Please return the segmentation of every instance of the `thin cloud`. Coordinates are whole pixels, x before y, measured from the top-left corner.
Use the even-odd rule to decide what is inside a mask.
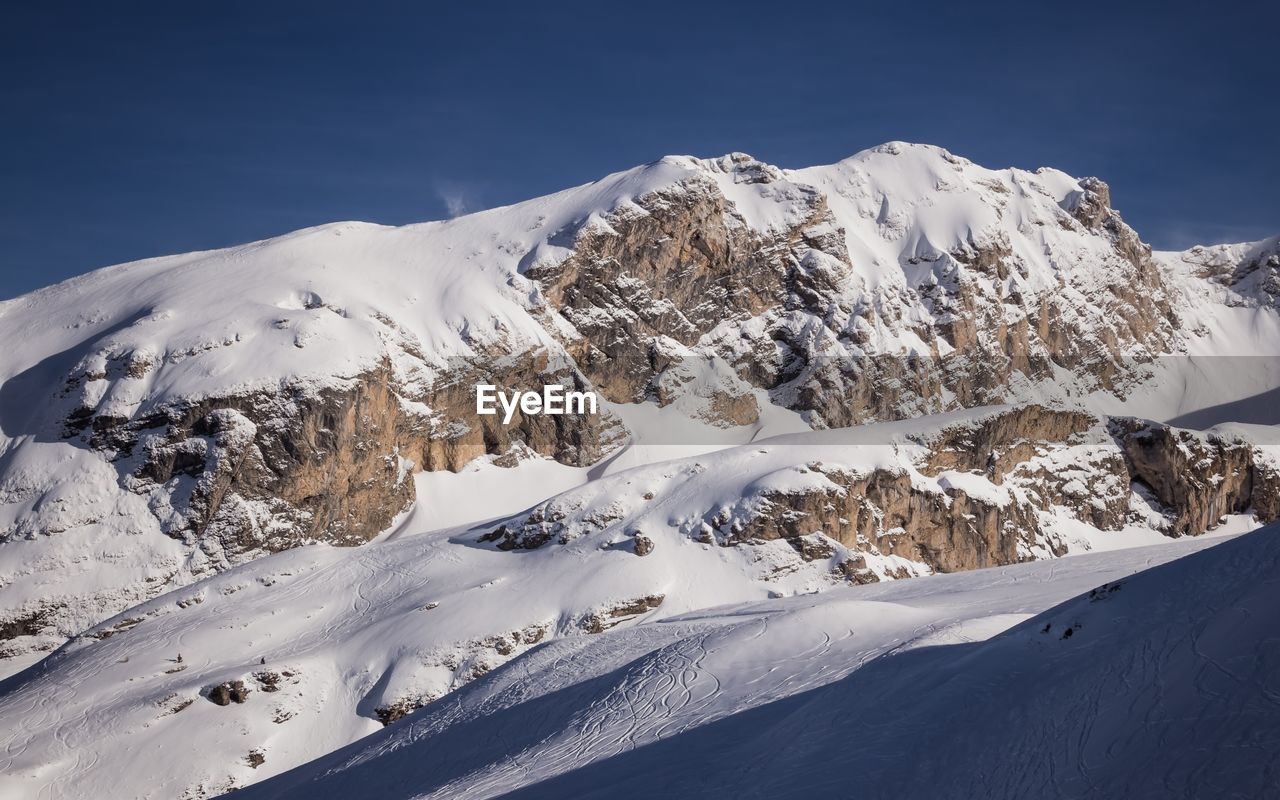
[[[437,180],[434,188],[438,197],[445,207],[448,217],[452,219],[479,209],[475,188],[465,183],[453,181]]]

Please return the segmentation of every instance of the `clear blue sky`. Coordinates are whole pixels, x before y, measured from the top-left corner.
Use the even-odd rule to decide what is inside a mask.
[[[1257,238],[1280,232],[1280,61],[1276,47],[1280,3],[918,3],[699,2],[587,3],[272,3],[9,3],[0,13],[0,297],[11,296],[96,267],[160,254],[229,245],[341,218],[403,224],[511,202],[577,184],[672,152],[709,156],[740,150],[785,167],[828,163],[888,139],[930,142],[992,167],[1049,165],[1110,181],[1116,206],[1157,248]]]

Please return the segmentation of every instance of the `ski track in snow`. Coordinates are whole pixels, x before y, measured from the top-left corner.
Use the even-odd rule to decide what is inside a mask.
[[[785,699],[806,696],[883,662],[884,658],[925,657],[954,648],[970,648],[1091,588],[1233,539],[1220,537],[955,574],[697,612],[577,640],[561,640],[532,651],[455,693],[450,701],[422,710],[401,728],[394,727],[268,783],[247,789],[247,797],[340,797],[358,789],[389,797],[488,798],[601,764]],[[1143,687],[1154,680],[1150,671],[1127,670],[1115,676]],[[1037,744],[1007,743],[1013,751],[1032,753]],[[642,796],[662,788],[657,784],[620,796]],[[781,790],[780,797],[805,795]],[[1093,735],[1085,725],[1082,742]],[[751,761],[769,762],[759,753]]]

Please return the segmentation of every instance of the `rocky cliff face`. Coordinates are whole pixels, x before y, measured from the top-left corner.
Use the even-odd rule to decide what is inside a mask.
[[[995,502],[968,494],[963,488],[951,486],[940,492],[917,489],[907,471],[876,470],[867,475],[814,461],[805,468],[825,475],[836,488],[818,491],[764,493],[758,513],[746,519],[727,521],[728,534],[721,541],[728,546],[777,539],[797,540],[820,533],[853,551],[855,583],[870,580],[859,571],[869,555],[894,556],[924,565],[931,571],[947,572],[988,567],[1031,559],[1030,550],[1044,540],[1030,505]],[[889,572],[885,577],[906,577],[917,573],[901,569]],[[1050,547],[1057,556],[1066,550],[1057,544]],[[841,570],[849,572],[847,560],[840,562]]]
[[[150,419],[132,442],[128,437],[131,426],[95,426],[95,435],[122,447],[137,447],[136,457],[125,459],[123,466],[142,462],[122,479],[129,488],[148,497],[167,534],[184,538],[230,560],[253,551],[276,551],[314,540],[356,545],[380,533],[413,499],[413,487],[397,444],[398,402],[389,388],[386,371],[358,376],[347,389],[211,399],[171,411],[168,420]]]
[[[727,317],[752,317],[781,302],[787,272],[784,253],[799,233],[791,231],[768,237],[751,229],[708,177],[700,176],[643,196],[577,235],[571,256],[558,264],[531,269],[528,276],[540,284],[548,304],[581,336],[576,359],[599,388],[614,402],[641,402],[655,396],[657,376],[680,362],[684,351]]]
[[[893,446],[893,463],[874,467],[842,463],[839,458],[809,459],[746,480],[722,502],[709,490],[703,506],[670,513],[695,540],[709,546],[736,547],[786,540],[802,561],[829,560],[833,571],[855,582],[991,567],[1062,554],[1068,550],[1059,521],[1066,516],[1105,532],[1136,525],[1173,536],[1199,535],[1217,527],[1228,515],[1252,512],[1261,523],[1276,519],[1277,472],[1269,456],[1247,441],[1193,433],[1129,418],[1106,419],[1078,411],[1059,411],[1033,405],[999,411],[913,437],[916,450]],[[482,535],[502,550],[532,549],[625,529],[639,543],[646,526],[658,524],[663,510],[627,504],[628,489],[614,486],[618,501],[602,505],[572,491]],[[702,481],[703,469],[691,469],[686,481]],[[782,446],[779,455],[785,464],[792,447]],[[626,483],[644,483],[644,476],[635,476]]]
[[[1130,478],[1148,488],[1166,512],[1167,524],[1162,530],[1173,536],[1195,535],[1216,527],[1225,516],[1252,510],[1262,522],[1276,520],[1275,498],[1278,488],[1275,470],[1258,448],[1245,441],[1212,435],[1204,436],[1132,419],[1121,419],[1112,421],[1112,432],[1122,449]]]
[[[611,415],[528,416],[517,411],[508,426],[497,417],[475,415],[475,384],[491,382],[526,391],[554,383],[584,390],[588,385],[567,359],[532,349],[515,355],[501,354],[488,365],[456,364],[457,372],[417,393],[400,381],[389,362],[330,387],[286,386],[276,391],[216,397],[171,405],[137,419],[96,416],[88,406],[78,405],[65,421],[64,436],[99,451],[118,465],[123,487],[146,498],[164,532],[200,548],[220,566],[311,542],[358,546],[384,531],[416,499],[411,474],[418,469],[458,469],[479,455],[542,456],[580,467],[598,461],[620,442],[622,427]]]
[[[1126,380],[1125,366],[1170,349],[1177,323],[1164,277],[1147,248],[1111,207],[1107,184],[1090,178],[1031,222],[1006,220],[1011,192],[1048,191],[1031,175],[1006,182],[973,176],[967,161],[944,155],[933,168],[980,198],[991,222],[947,249],[917,245],[900,259],[907,271],[868,297],[865,275],[876,267],[851,255],[848,242],[861,234],[847,225],[862,218],[837,217],[823,191],[740,154],[709,163],[704,174],[642,197],[580,232],[566,261],[529,270],[553,309],[585,340],[578,364],[613,400],[673,402],[687,386],[703,393],[702,418],[728,426],[754,420],[752,388],[768,390],[774,403],[810,413],[813,425],[834,427],[1009,400],[1019,385],[1045,379],[1062,366],[1091,385],[1111,387]],[[1026,254],[1036,226],[1050,226],[1093,259],[1086,269],[1077,268],[1078,253],[1052,255],[1054,275],[1037,275]],[[727,186],[756,186],[784,211],[763,233],[726,197]],[[905,215],[914,211],[909,197],[899,211],[887,195],[868,190],[862,201],[878,200],[876,238],[893,248]],[[853,170],[906,155],[885,150]]]

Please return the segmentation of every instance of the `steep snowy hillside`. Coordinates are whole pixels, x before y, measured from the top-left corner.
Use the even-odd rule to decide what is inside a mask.
[[[1273,767],[1280,724],[1276,602],[1280,602],[1280,531],[1271,528],[1220,544],[1202,540],[841,591],[709,610],[585,639],[548,644],[461,691],[455,700],[345,750],[245,791],[248,798],[375,796],[389,798],[582,797],[1083,797],[1270,797],[1277,791]]]
[[[670,456],[654,446],[742,444],[790,419],[821,429],[1015,401],[1084,404],[1087,410],[1165,420],[1280,387],[1280,321],[1273,298],[1274,243],[1154,255],[1111,207],[1107,185],[1052,170],[986,169],[935,147],[890,142],[830,166],[784,171],[740,154],[714,159],[671,157],[547,197],[450,220],[395,228],[342,222],[244,246],[110,267],[0,305],[0,341],[9,355],[0,366],[0,655],[30,660],[98,621],[180,585],[265,555],[314,542],[358,546],[409,523],[415,531],[487,518],[516,508],[462,514],[438,493],[420,501],[415,474],[481,468],[496,472],[543,457],[574,471],[543,491],[525,482],[509,493],[531,503],[609,472],[608,456],[633,465]],[[511,424],[474,414],[476,383],[531,390],[552,382],[600,392],[608,402],[602,414],[552,417],[517,413]],[[684,423],[637,427],[657,407],[725,435],[690,441]],[[1168,529],[1200,532],[1236,510],[1206,506]],[[1146,477],[1163,507],[1186,500],[1176,481]],[[1271,357],[1257,370],[1214,369],[1223,354]],[[918,563],[973,565],[947,541]],[[1089,497],[1040,501],[1087,517]],[[1052,554],[1052,538],[1025,532],[1027,552]],[[998,551],[1023,553],[1015,536],[1000,538]],[[1196,480],[1221,481],[1247,495],[1226,473]]]

